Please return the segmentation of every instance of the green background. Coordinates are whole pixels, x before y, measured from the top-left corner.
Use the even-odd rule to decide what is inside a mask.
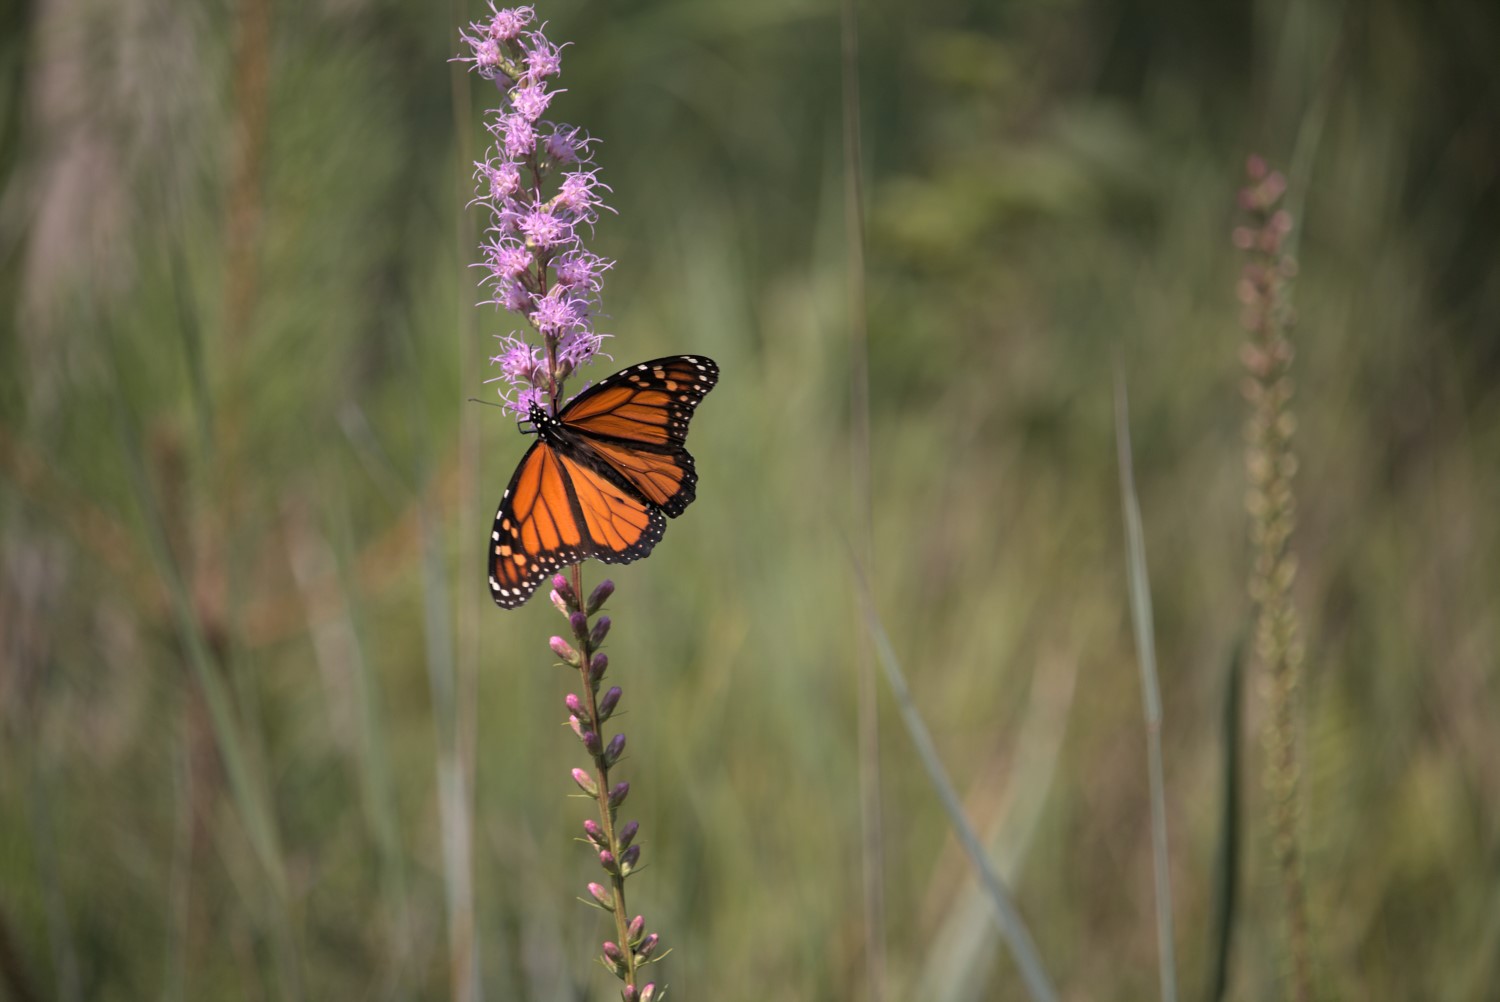
[[[1275,998],[1283,970],[1255,737],[1263,709],[1253,663],[1232,675],[1249,619],[1234,201],[1250,151],[1290,168],[1298,228],[1296,601],[1307,641],[1304,834],[1317,981],[1327,998],[1500,999],[1500,392],[1500,8],[1478,2],[874,1],[859,5],[875,601],[970,817],[991,843],[1063,999],[1133,1000],[1159,995],[1141,685],[1129,617],[1113,412],[1113,370],[1126,378],[1159,646],[1172,890],[1182,997],[1212,999],[1220,920],[1233,916],[1227,998]],[[599,872],[575,837],[591,805],[568,795],[583,752],[562,724],[570,676],[551,666],[546,638],[566,625],[542,597],[515,613],[494,609],[482,576],[488,520],[524,444],[506,416],[462,401],[489,392],[486,352],[510,318],[474,304],[475,215],[463,211],[491,88],[446,62],[474,9],[409,1],[20,0],[0,18],[0,995],[65,999],[471,999],[450,969],[450,932],[472,936],[484,999],[614,998],[613,981],[589,959],[609,927],[576,899]],[[647,562],[613,570],[611,676],[624,687],[631,800],[649,866],[631,881],[631,903],[675,950],[656,971],[679,999],[866,999],[855,696],[862,635],[848,541],[856,539],[839,11],[829,0],[557,3],[539,11],[567,50],[554,115],[599,137],[598,164],[614,195],[592,248],[618,261],[603,294],[617,363],[684,351],[714,356],[724,373],[692,428],[700,495]],[[884,685],[880,690],[887,999],[1022,999],[1025,995]],[[1239,893],[1221,908],[1226,843]],[[443,783],[468,762],[472,797]]]

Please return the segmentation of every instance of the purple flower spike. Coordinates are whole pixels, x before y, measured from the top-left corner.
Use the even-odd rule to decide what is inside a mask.
[[[619,845],[622,849],[630,846],[634,839],[639,829],[639,822],[632,820],[622,827],[617,833]]]
[[[532,7],[492,8],[490,17],[472,23],[461,36],[470,51],[456,58],[499,87],[504,98],[485,123],[491,142],[483,160],[475,163],[475,204],[488,210],[490,217],[480,263],[491,302],[522,318],[535,331],[529,345],[519,332],[510,337],[528,347],[525,355],[499,354],[494,359],[509,387],[499,395],[516,415],[525,419],[534,404],[554,412],[563,400],[561,380],[599,353],[604,336],[592,326],[604,274],[613,264],[588,250],[584,242],[598,220],[608,188],[593,161],[593,140],[578,127],[545,119],[560,91],[552,81],[561,74],[563,49],[534,27],[536,16]]]
[[[607,720],[613,713],[622,695],[621,687],[615,686],[608,690],[599,702],[598,709],[601,723]]]
[[[609,803],[611,807],[618,807],[627,797],[629,790],[629,783],[623,781],[614,785],[609,792]]]

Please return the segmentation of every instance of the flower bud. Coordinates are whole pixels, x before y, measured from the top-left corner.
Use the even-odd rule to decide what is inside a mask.
[[[575,637],[584,637],[588,635],[588,624],[587,617],[580,611],[574,611],[569,617],[570,625]]]
[[[644,925],[645,921],[643,915],[637,915],[630,922],[627,929],[628,942],[632,944],[638,943],[641,939],[644,933]]]
[[[605,834],[600,825],[592,819],[584,820],[583,827],[587,837],[596,847],[603,847],[607,845],[607,839]]]
[[[638,990],[635,986],[627,985],[622,989],[621,994],[622,1002],[639,1002]]]
[[[579,667],[582,663],[582,657],[560,636],[553,636],[549,642],[551,650],[563,661],[572,667]]]
[[[588,599],[586,610],[591,615],[603,605],[613,593],[615,589],[614,583],[610,579],[605,579],[593,590]]]
[[[638,864],[641,854],[641,847],[638,845],[634,845],[624,850],[620,858],[620,866],[622,874],[627,874],[633,870]]]
[[[591,681],[597,682],[603,677],[608,666],[608,656],[601,652],[594,655],[590,663],[590,667],[589,676]],[[570,662],[576,667],[577,662]]]
[[[646,937],[634,951],[636,955],[642,959],[647,959],[655,949],[659,942],[659,936],[655,932]]]
[[[638,1002],[654,1002],[658,998],[657,987],[654,982],[645,985],[641,990]]]
[[[559,612],[566,616],[571,612],[566,601],[560,593],[556,590],[552,590],[549,595],[550,601]]]
[[[610,688],[599,701],[598,710],[601,722],[607,720],[613,713],[622,695],[622,689],[617,686]]]
[[[629,847],[633,841],[639,829],[639,825],[638,821],[632,820],[626,824],[617,831],[617,835],[619,842],[619,846],[623,849]]]
[[[613,853],[606,849],[602,849],[599,854],[599,859],[601,867],[607,872],[614,874],[619,873],[617,861]]]
[[[608,745],[604,750],[604,758],[607,765],[612,765],[618,760],[624,749],[626,741],[624,733],[617,733],[611,740]]]
[[[587,886],[590,895],[601,907],[612,912],[614,906],[613,897],[610,891],[598,883],[591,882]]]
[[[553,588],[566,605],[571,609],[577,606],[577,597],[569,581],[564,574],[555,574],[552,580]]]
[[[575,782],[583,792],[592,797],[597,797],[599,790],[595,780],[584,770],[580,768],[576,768],[572,770],[572,776]]]
[[[612,808],[617,807],[624,801],[629,791],[629,783],[622,781],[610,789],[609,794],[609,804]]]
[[[568,721],[570,728],[581,740],[585,732],[579,716],[570,714]]]
[[[603,752],[603,747],[598,734],[591,730],[587,730],[582,736],[582,740],[585,747],[593,756],[597,757]]]
[[[604,941],[602,951],[606,962],[616,971],[623,970],[625,963],[625,957],[619,946],[611,941]]]
[[[565,699],[565,705],[570,714],[581,717],[585,715],[585,709],[582,700],[577,694],[569,693]]]
[[[607,635],[612,624],[610,617],[606,616],[602,616],[596,622],[590,635],[590,646],[596,648],[601,644]]]

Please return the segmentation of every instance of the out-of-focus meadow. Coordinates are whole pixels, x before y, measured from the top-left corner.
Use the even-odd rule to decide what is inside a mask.
[[[1260,781],[1260,695],[1252,662],[1231,685],[1249,621],[1235,193],[1252,150],[1291,171],[1298,234],[1296,603],[1306,632],[1304,859],[1317,981],[1328,998],[1500,999],[1500,62],[1500,8],[1478,2],[1205,4],[1179,0],[860,4],[875,598],[922,713],[1065,998],[1138,1000],[1159,995],[1145,723],[1129,607],[1114,430],[1113,368],[1125,376],[1157,631],[1175,939],[1182,997],[1207,1000],[1225,958],[1231,999],[1276,998],[1284,969]],[[0,997],[64,999],[465,998],[449,937],[470,938],[485,999],[613,998],[613,980],[589,959],[611,927],[576,899],[596,876],[567,771],[581,761],[546,638],[563,624],[543,595],[515,613],[493,607],[481,572],[490,516],[524,444],[508,417],[463,401],[489,392],[486,352],[511,319],[476,301],[469,168],[494,91],[447,62],[475,8],[373,0],[199,4],[151,0],[18,0],[0,17]],[[682,350],[712,355],[725,373],[693,424],[700,494],[648,561],[613,570],[611,674],[624,687],[631,801],[647,854],[630,899],[675,950],[658,970],[680,999],[866,998],[855,701],[857,618],[838,4],[806,0],[601,3],[542,0],[539,15],[568,47],[554,114],[593,133],[612,198],[593,247],[618,261],[603,295],[618,364]],[[1025,994],[885,688],[880,689],[887,998],[1020,999]]]

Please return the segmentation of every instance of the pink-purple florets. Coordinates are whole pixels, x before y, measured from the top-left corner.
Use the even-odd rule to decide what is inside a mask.
[[[489,210],[490,218],[479,260],[490,302],[526,320],[540,345],[526,341],[522,330],[499,336],[501,351],[492,358],[506,387],[500,393],[509,408],[523,418],[536,403],[551,411],[559,401],[562,380],[599,353],[605,336],[595,330],[594,321],[604,275],[614,264],[584,246],[610,188],[601,182],[592,161],[592,139],[579,128],[543,118],[560,90],[547,88],[547,80],[560,74],[562,49],[546,37],[532,6],[498,8],[491,3],[490,16],[472,23],[460,36],[470,51],[456,58],[486,79],[494,81],[504,97],[485,125],[493,141],[483,161],[475,163],[475,204]]]

